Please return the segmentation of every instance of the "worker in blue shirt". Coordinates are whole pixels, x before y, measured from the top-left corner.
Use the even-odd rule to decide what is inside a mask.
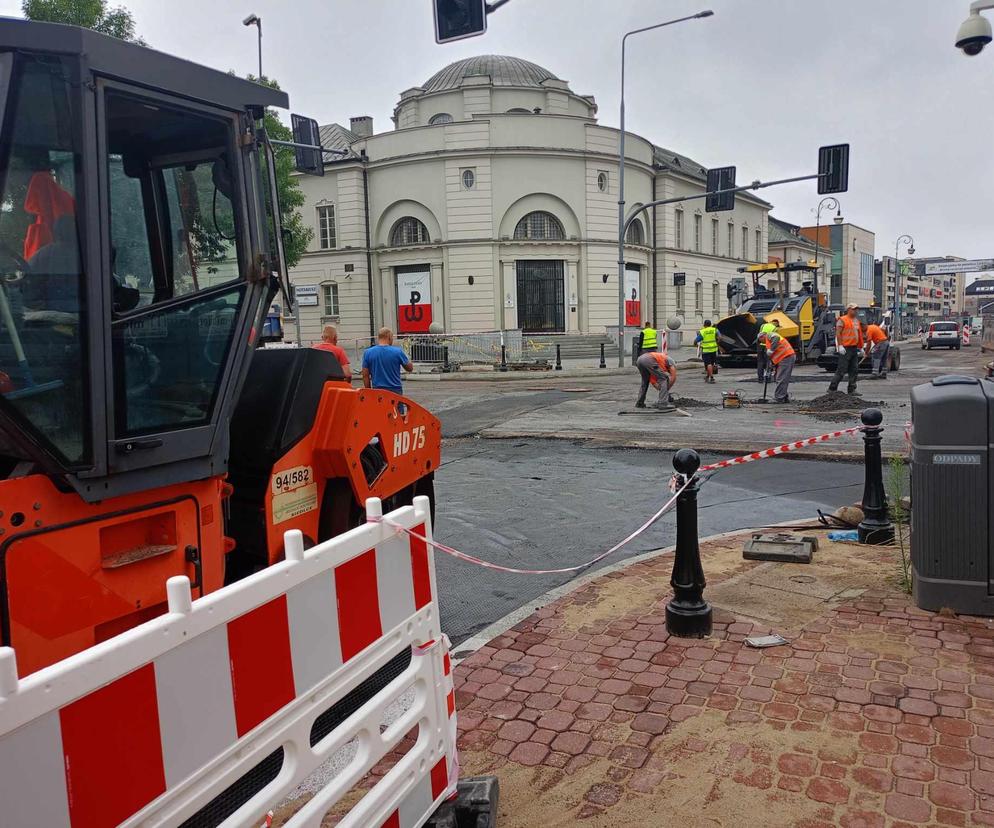
[[[384,327],[378,331],[378,344],[367,349],[362,358],[362,373],[363,383],[366,388],[389,390],[398,394],[404,393],[401,382],[401,367],[408,373],[413,372],[413,365],[409,357],[401,348],[394,345],[394,334],[390,328]]]

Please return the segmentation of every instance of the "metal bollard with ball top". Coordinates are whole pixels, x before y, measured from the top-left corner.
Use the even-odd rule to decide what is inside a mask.
[[[695,475],[701,464],[699,454],[691,449],[680,449],[673,458],[674,470],[688,483],[678,496],[676,506],[677,539],[671,580],[674,596],[665,608],[666,628],[669,634],[677,637],[702,638],[709,636],[712,631],[712,609],[702,596],[706,584],[701,560],[698,536],[697,496],[699,489],[699,482]]]
[[[888,517],[888,509],[883,480],[882,457],[882,412],[875,408],[869,408],[862,411],[861,418],[863,426],[865,479],[862,506],[864,517],[857,528],[859,543],[878,545],[890,543],[894,538],[894,527]]]

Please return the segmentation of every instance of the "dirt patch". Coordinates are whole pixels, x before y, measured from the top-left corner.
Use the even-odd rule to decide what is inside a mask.
[[[830,391],[804,403],[803,410],[813,413],[822,412],[858,411],[868,406],[881,406],[885,404],[881,401],[865,400],[857,393],[851,395],[838,391]]]
[[[717,404],[715,403],[703,401],[692,398],[685,398],[671,397],[670,402],[678,408],[704,408],[713,407]]]
[[[629,576],[622,579],[608,579],[599,581],[582,588],[577,593],[578,598],[593,597],[591,601],[582,600],[564,605],[562,612],[562,625],[566,630],[576,631],[585,626],[600,621],[614,620],[630,614],[642,615],[668,594],[670,589],[668,581],[645,575],[638,577]]]

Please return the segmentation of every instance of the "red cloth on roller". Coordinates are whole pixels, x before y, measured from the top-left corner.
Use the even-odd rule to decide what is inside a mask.
[[[48,171],[40,171],[33,174],[28,187],[24,205],[26,212],[34,214],[36,218],[34,223],[28,227],[24,242],[24,259],[29,260],[41,249],[53,241],[52,229],[56,220],[65,215],[75,215],[75,199],[59,185]]]

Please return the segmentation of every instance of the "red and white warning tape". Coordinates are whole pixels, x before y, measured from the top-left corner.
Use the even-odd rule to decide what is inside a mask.
[[[775,456],[808,446],[860,432],[862,427],[857,426],[793,442],[787,443],[761,451],[703,466],[699,469],[699,473],[725,468]]]
[[[527,569],[503,566],[468,554],[429,538],[415,530],[381,517],[367,517],[368,522],[379,522],[419,540],[444,553],[463,561],[496,571],[528,575],[567,574],[585,569],[596,564],[622,548],[646,531],[674,506],[678,497],[691,482],[675,474],[670,484],[672,496],[660,509],[643,524],[620,542],[591,560],[576,566],[551,569]],[[785,444],[758,452],[700,467],[698,473],[717,470],[774,456],[807,446],[859,432],[863,427],[853,427]]]

